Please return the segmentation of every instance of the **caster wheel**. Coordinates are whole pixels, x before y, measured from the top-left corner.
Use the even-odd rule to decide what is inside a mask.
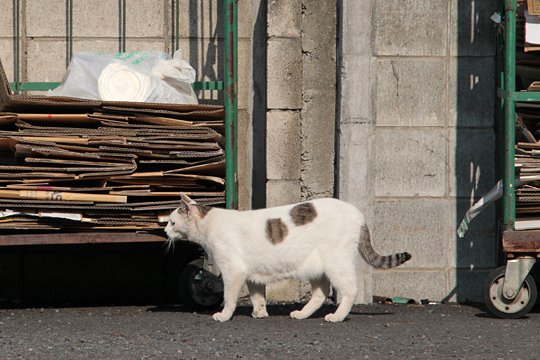
[[[484,288],[484,300],[487,307],[492,313],[498,317],[506,319],[513,319],[522,317],[530,311],[535,305],[537,297],[537,287],[533,277],[529,274],[525,279],[517,295],[514,299],[509,299],[503,295],[503,284],[505,275],[506,267],[503,266],[496,269],[488,275],[488,280]]]
[[[209,272],[203,268],[204,263],[203,259],[198,259],[187,264],[180,274],[178,282],[178,296],[185,306],[198,310],[205,310],[214,308],[220,305],[223,300],[223,286],[220,278]]]

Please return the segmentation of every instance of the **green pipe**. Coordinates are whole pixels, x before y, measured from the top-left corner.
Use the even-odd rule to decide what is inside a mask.
[[[237,104],[237,45],[238,41],[237,26],[237,0],[224,0],[224,7],[225,24],[224,33],[224,94],[225,116],[225,131],[226,181],[225,185],[226,197],[226,206],[233,209],[238,207],[237,144],[238,135],[237,126],[237,119],[238,115]]]
[[[503,204],[504,212],[503,216],[504,230],[513,230],[515,219],[515,191],[514,187],[515,179],[514,160],[515,152],[514,148],[515,144],[515,100],[513,96],[515,92],[516,60],[515,50],[516,46],[515,40],[516,32],[516,16],[517,0],[505,0],[505,68],[505,74],[504,85],[506,94],[510,95],[505,98],[505,105],[504,109],[505,121],[504,127],[505,131],[505,144],[503,174],[504,189]]]

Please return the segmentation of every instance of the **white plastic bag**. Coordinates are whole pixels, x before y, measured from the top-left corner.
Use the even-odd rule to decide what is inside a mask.
[[[120,53],[113,55],[89,52],[82,52],[74,55],[60,86],[47,94],[51,96],[65,96],[112,101],[123,101],[188,104],[198,104],[197,99],[191,85],[195,81],[196,73],[189,63],[182,59],[182,53],[179,49],[172,57],[162,52],[142,52]]]

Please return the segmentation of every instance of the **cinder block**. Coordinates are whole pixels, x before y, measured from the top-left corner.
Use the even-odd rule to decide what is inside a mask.
[[[446,132],[441,130],[401,129],[385,128],[376,130],[375,134],[374,157],[374,164],[375,170],[374,179],[375,196],[444,196],[446,188],[446,180],[447,160],[446,151],[447,145]]]
[[[382,59],[377,62],[377,84],[376,96],[377,126],[445,126],[447,122],[446,61],[438,59]]]
[[[336,40],[336,2],[321,0],[314,0],[302,3],[301,29],[302,33],[302,47],[304,54],[304,78],[308,84],[310,79],[306,79],[306,75],[316,79],[323,79],[324,84],[332,80],[335,84],[335,72],[331,70],[336,68],[324,63],[319,67],[319,62],[325,62],[329,59],[330,61],[335,63],[336,50],[335,46]],[[309,68],[310,64],[314,69]]]
[[[268,73],[267,94],[267,107],[270,109],[300,109],[302,105],[302,56],[301,39],[269,39],[267,51]]]
[[[303,4],[302,26],[303,74],[302,143],[303,150],[302,175],[303,199],[318,197],[332,196],[334,187],[334,171],[335,97],[336,93],[335,86],[335,40],[336,36],[335,21],[336,11],[334,2],[317,0],[309,2]]]
[[[274,110],[267,113],[267,175],[267,179],[300,179],[300,170],[302,153],[301,122],[300,112],[296,111],[288,111]]]
[[[448,270],[448,285],[449,289],[454,290],[449,292],[449,296],[448,301],[453,302],[458,302],[462,303],[471,302],[484,303],[483,296],[483,290],[488,276],[492,269],[486,270],[477,270],[453,269]]]
[[[449,66],[448,96],[449,106],[449,125],[452,127],[493,127],[494,123],[495,98],[493,90],[496,86],[494,74],[495,72],[495,59],[492,57],[460,57],[450,59]]]
[[[26,32],[29,37],[66,37],[66,1],[62,0],[53,0],[51,1],[26,1]]]
[[[0,38],[0,54],[1,54],[0,58],[2,62],[2,65],[7,76],[9,81],[14,81],[14,74],[13,51],[13,39]]]
[[[301,166],[302,180],[305,194],[304,198],[327,196],[332,196],[334,186],[334,168],[335,154],[334,150],[335,144],[335,112],[334,102],[335,98],[334,93],[323,91],[329,96],[321,96],[323,92],[315,91],[304,92],[304,98],[309,95],[311,100],[305,103],[302,113],[302,162]]]
[[[295,302],[299,301],[300,297],[300,282],[297,280],[287,279],[289,280],[283,280],[267,284],[266,289],[266,298],[269,303],[290,302]]]
[[[93,0],[88,1],[74,1],[73,6],[73,34],[77,37],[90,37],[94,38],[99,37],[118,37],[119,33],[119,2],[115,1]]]
[[[0,9],[3,9],[0,13],[0,33],[2,37],[10,37],[14,36],[13,29],[13,8],[14,0],[0,0]]]
[[[251,88],[252,76],[252,63],[251,65],[252,51],[251,49],[252,45],[251,40],[239,39],[238,44],[238,84],[237,88],[238,104],[238,109],[247,109],[248,107]],[[223,71],[223,67],[220,67],[220,78],[224,79],[225,75]]]
[[[262,21],[262,15],[265,14],[264,7],[264,2],[259,2],[259,8],[253,7],[254,2],[250,1],[237,1],[238,10],[238,14],[242,14],[238,16],[238,35],[239,39],[250,39],[253,34],[253,28],[256,21]],[[223,4],[219,0],[218,3]],[[249,16],[244,16],[243,14],[247,15]]]
[[[66,45],[64,41],[41,39],[34,39],[27,42],[27,71],[28,81],[36,82],[43,81],[61,81],[65,72],[66,66]]]
[[[482,196],[496,184],[495,171],[495,161],[496,157],[495,144],[496,139],[493,129],[459,129],[450,131],[449,147],[450,151],[449,156],[450,160],[449,169],[449,192],[450,196],[454,196],[472,198],[478,198]]]
[[[450,53],[451,56],[494,56],[496,44],[495,39],[496,28],[490,18],[492,14],[497,8],[497,0],[477,1],[470,2],[455,0],[451,0],[449,35]]]
[[[300,202],[301,200],[300,180],[270,180],[267,182],[266,193],[266,206],[269,207],[285,205]]]
[[[179,11],[179,33],[181,37],[196,37],[213,38],[217,37],[222,38],[224,31],[223,27],[225,23],[223,1],[217,0],[194,1],[192,0],[180,0]],[[258,15],[259,9],[252,9],[252,1],[237,1],[238,13],[238,37],[245,39],[250,37],[252,33],[252,25]],[[172,0],[167,0],[167,7],[166,11],[167,17],[167,21],[171,21],[176,15],[172,13]],[[172,26],[169,26],[169,30],[172,31]]]
[[[113,54],[119,51],[119,43],[117,39],[96,39],[92,40],[88,39],[83,39],[79,40],[75,40],[73,44],[73,53],[85,51],[102,52],[106,53]]]
[[[301,31],[302,3],[300,0],[282,1],[273,0],[268,2],[267,9],[267,20],[268,18],[267,33],[268,37],[284,37],[288,38],[299,37],[301,36]]]
[[[126,2],[126,36],[131,37],[147,38],[150,37],[159,37],[163,38],[165,30],[164,17],[164,1],[146,0],[139,0],[135,2]]]
[[[373,222],[369,227],[371,231],[371,237],[374,249],[381,255],[388,255],[406,251],[412,254],[412,259],[398,269],[431,269],[445,267],[455,251],[455,237],[453,210],[451,201],[440,199],[400,199],[398,200],[375,200]]]
[[[359,207],[364,213],[367,219],[371,219],[372,208],[371,204],[374,191],[373,168],[370,159],[370,155],[373,151],[373,126],[370,119],[365,119],[365,123],[344,123],[340,124],[340,135],[339,139],[340,143],[339,164],[339,197]]]
[[[239,209],[251,209],[251,170],[252,166],[251,145],[252,140],[250,133],[251,126],[250,125],[250,114],[245,110],[239,110],[238,115],[238,181]]]
[[[161,51],[167,53],[169,53],[168,49],[166,49],[165,41],[161,38],[150,39],[146,38],[147,39],[133,38],[126,38],[126,52],[143,51]],[[116,51],[120,50],[118,47]]]
[[[435,301],[440,301],[446,298],[450,292],[446,284],[446,273],[444,270],[426,271],[410,271],[388,270],[378,270],[373,272],[373,296],[391,297],[398,296],[410,298],[419,301],[422,299],[427,299]]]
[[[428,2],[421,0],[404,0],[402,1],[374,1],[374,50],[376,55],[386,55],[443,56],[447,54],[448,10],[448,2],[444,0],[433,0]]]

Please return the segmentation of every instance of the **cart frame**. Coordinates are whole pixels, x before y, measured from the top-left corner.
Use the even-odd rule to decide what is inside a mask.
[[[502,225],[501,233],[502,249],[505,255],[506,265],[491,273],[484,289],[484,299],[489,309],[499,317],[508,318],[515,318],[523,316],[533,307],[537,297],[536,285],[530,273],[540,255],[540,230],[515,230],[516,212],[516,202],[515,189],[516,185],[515,166],[516,116],[516,102],[540,102],[540,92],[516,91],[516,26],[517,0],[501,0],[499,4],[503,17],[504,31],[499,32],[497,53],[498,67],[500,73],[497,94],[500,100],[500,114],[499,119],[503,120],[502,134],[503,142],[502,170],[503,174]]]

